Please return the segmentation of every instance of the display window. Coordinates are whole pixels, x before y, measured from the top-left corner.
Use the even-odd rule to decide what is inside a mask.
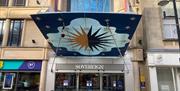
[[[70,91],[74,91],[76,88],[76,74],[74,73],[56,73],[55,84],[55,91],[64,91],[65,90]]]
[[[38,72],[0,72],[0,88],[4,90],[2,91],[27,91],[25,90],[30,91],[38,91],[39,89],[40,73]]]
[[[102,75],[99,74],[101,73],[56,73],[55,78],[55,91],[77,91],[78,88],[78,91],[100,91],[100,87],[102,87],[102,91],[125,91],[125,85],[124,78],[124,74],[120,73],[105,73]],[[100,80],[101,79],[103,80]],[[100,82],[101,81],[103,82]],[[100,84],[101,83],[103,84]]]
[[[125,85],[124,78],[124,74],[115,74],[105,73],[107,74],[103,74],[103,91],[125,91]]]

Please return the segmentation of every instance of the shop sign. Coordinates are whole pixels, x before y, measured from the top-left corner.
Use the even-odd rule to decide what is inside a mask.
[[[75,69],[79,69],[80,70],[84,69],[95,70],[103,70],[104,69],[104,65],[75,65]]]
[[[124,69],[124,65],[122,64],[56,64],[56,68],[55,66],[56,70],[110,70],[108,71],[113,70],[123,70]]]
[[[4,61],[0,61],[0,69],[5,70],[14,70],[29,71],[40,71],[41,70],[42,62],[43,61],[37,60],[26,60],[28,61],[22,60],[2,60]]]
[[[4,62],[2,61],[0,61],[0,69],[2,69],[4,64]]]
[[[27,65],[28,69],[34,69],[36,65],[36,63],[32,61],[28,61],[30,62],[27,62]]]

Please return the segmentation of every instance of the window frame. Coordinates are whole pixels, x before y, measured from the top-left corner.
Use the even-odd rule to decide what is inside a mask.
[[[157,67],[156,71],[157,77],[158,87],[158,91],[165,91],[163,90],[162,90],[161,86],[165,84],[165,85],[170,87],[170,89],[169,87],[170,91],[174,91],[175,89],[175,83],[174,85],[175,80],[173,75],[174,75],[173,69],[169,67]],[[165,74],[167,75],[162,75]]]
[[[1,5],[0,3],[0,7],[7,7],[9,2],[9,0],[3,0],[6,1],[4,5],[3,2]],[[0,1],[4,1],[2,0],[0,0]]]
[[[13,0],[13,6],[18,6],[19,7],[26,6],[26,1],[28,0],[20,0],[24,2],[20,4],[18,4],[18,0]]]
[[[169,41],[170,40],[174,41],[178,40],[177,32],[174,13],[173,7],[173,3],[171,2],[165,6],[161,8],[162,10],[161,14],[162,20],[162,30],[163,40],[165,40]],[[177,10],[180,10],[180,5],[177,4],[179,3],[180,4],[179,0],[177,3],[176,1],[177,6]],[[180,17],[179,15],[179,19],[180,21]],[[180,14],[180,12],[177,13]],[[169,32],[168,30],[169,28]]]
[[[0,19],[0,23],[2,20],[2,24],[0,26],[1,26],[0,33],[0,47],[2,45],[3,37],[4,31],[3,33],[5,26],[5,19]]]
[[[174,17],[171,17],[167,18],[167,17],[163,19],[162,27],[163,39],[164,40],[178,40],[177,32],[176,25]],[[167,30],[167,28],[165,27],[170,26],[170,28],[168,28],[173,30]],[[168,35],[166,34],[170,34],[170,38]],[[179,20],[180,20],[180,19],[179,18]]]
[[[14,47],[19,46],[20,46],[22,34],[23,29],[24,25],[24,20],[22,19],[14,19],[10,21],[11,25],[10,23],[10,29],[8,39],[7,46],[16,46]],[[15,24],[17,21],[19,25],[18,28],[19,29],[18,32],[17,37],[16,35],[17,38],[17,39],[16,43],[12,43],[15,41],[12,39],[16,37],[13,37],[17,34],[15,34]]]
[[[106,4],[109,4],[108,7],[109,5],[108,9],[110,10],[106,11],[106,9],[103,9],[104,7],[103,5],[105,4],[102,5],[103,8],[101,9],[103,10],[96,9],[98,10],[89,10],[91,9],[87,10],[83,9],[85,10],[81,9],[83,10],[71,10],[72,5],[71,7],[72,4],[72,0],[67,0],[67,10],[65,11],[76,12],[112,12],[113,10],[113,0],[109,0],[108,2],[110,2]],[[97,4],[99,4],[98,1],[97,2],[96,0]],[[101,1],[105,2],[104,1],[104,0]],[[98,7],[97,5],[96,8]],[[86,0],[88,1],[90,0]],[[102,0],[100,0],[98,0],[100,1]],[[89,4],[90,4],[90,3],[89,2]],[[92,4],[92,3],[91,2],[91,4]],[[89,6],[89,8],[90,8],[90,7]]]

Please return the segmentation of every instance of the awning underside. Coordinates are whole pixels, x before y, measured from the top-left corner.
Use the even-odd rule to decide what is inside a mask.
[[[130,14],[108,13],[43,13],[45,14],[40,14],[32,15],[32,17],[35,22],[42,33],[58,56],[123,56],[133,35],[140,20],[141,16],[141,15]]]

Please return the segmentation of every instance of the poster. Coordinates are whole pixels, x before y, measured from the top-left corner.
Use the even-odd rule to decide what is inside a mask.
[[[164,91],[170,91],[170,89],[169,85],[161,85],[161,90]]]
[[[113,81],[113,87],[116,87],[116,81]]]
[[[13,73],[7,73],[6,75],[5,73],[3,85],[3,89],[12,89],[13,85],[13,80],[15,76],[15,74]]]
[[[68,83],[69,81],[68,80],[64,80],[63,85],[64,86],[68,86],[69,84]]]

